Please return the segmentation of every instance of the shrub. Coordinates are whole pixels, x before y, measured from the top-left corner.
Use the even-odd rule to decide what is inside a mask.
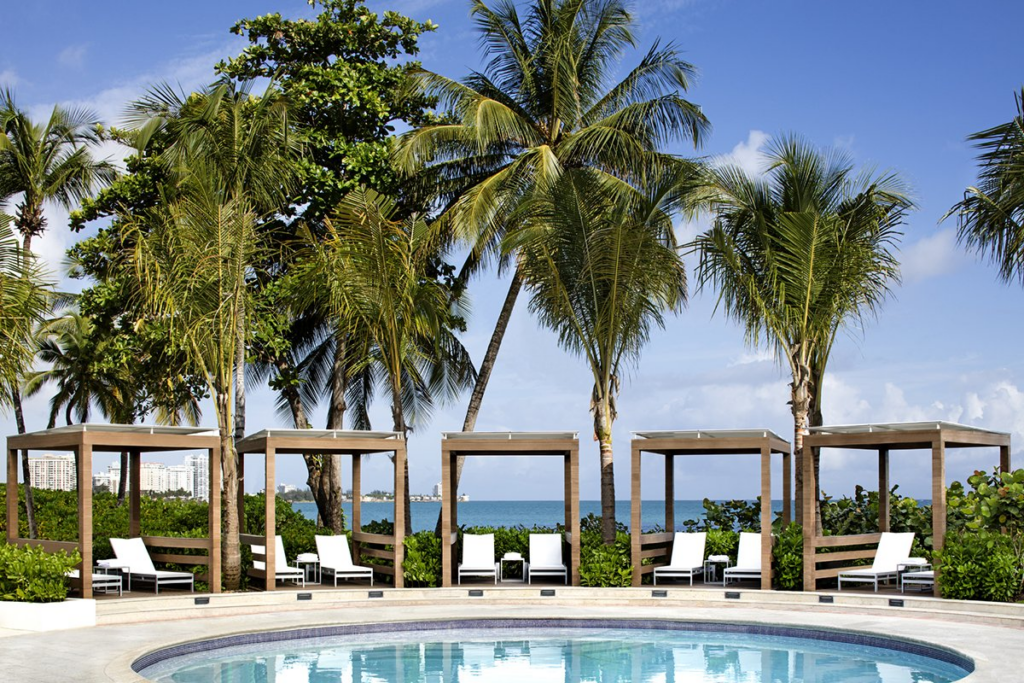
[[[595,587],[627,587],[632,585],[632,577],[631,542],[629,534],[624,530],[624,525],[616,525],[622,527],[616,534],[615,542],[611,545],[604,545],[600,532],[592,529],[581,535],[580,581],[582,586]]]
[[[431,531],[421,531],[405,538],[405,558],[402,566],[405,585],[411,587],[436,587],[441,585],[442,571],[441,539]]]
[[[951,532],[947,535],[944,548],[938,555],[941,562],[941,574],[940,585],[943,597],[953,599],[964,599],[1003,602],[1014,602],[1021,593],[1024,574],[1012,537],[1001,533],[981,530],[973,531]]]
[[[706,530],[705,559],[710,556],[715,555],[727,555],[735,559],[738,548],[739,536],[737,532],[731,530],[713,529]]]
[[[39,548],[0,544],[0,601],[16,601],[36,603],[59,602],[66,599],[68,588],[66,574],[80,562],[81,558],[76,551],[70,555],[63,551],[56,553],[48,553]]]
[[[803,554],[803,544],[802,529],[800,525],[794,522],[788,525],[776,538],[772,550],[772,565],[773,587],[784,590],[802,590]]]

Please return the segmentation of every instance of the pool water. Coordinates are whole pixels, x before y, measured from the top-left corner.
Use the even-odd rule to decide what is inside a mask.
[[[636,628],[533,629],[498,629],[415,631],[327,637],[232,646],[172,657],[142,669],[139,674],[158,683],[621,683],[949,683],[967,676],[968,671],[947,661],[887,648],[796,637]]]

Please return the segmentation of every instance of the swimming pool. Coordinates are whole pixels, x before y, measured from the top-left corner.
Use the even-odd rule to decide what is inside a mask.
[[[577,620],[505,621],[476,620],[467,622],[376,624],[246,634],[177,646],[145,655],[132,668],[155,683],[194,683],[216,681],[239,683],[318,683],[328,681],[351,683],[505,683],[572,683],[593,681],[603,683],[773,683],[778,682],[953,683],[973,671],[973,662],[958,653],[910,641],[847,632],[729,623],[594,621]]]

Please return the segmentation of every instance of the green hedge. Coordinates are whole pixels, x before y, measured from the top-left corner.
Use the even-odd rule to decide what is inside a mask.
[[[1013,602],[1020,597],[1024,575],[1019,556],[1012,537],[1008,534],[974,530],[947,533],[944,549],[938,554],[942,563],[940,586],[943,597],[953,599]]]
[[[15,601],[37,603],[59,602],[67,599],[68,583],[66,575],[82,560],[77,551],[71,554],[62,551],[55,553],[48,553],[40,549],[31,547],[19,547],[4,543],[0,545],[0,601]]]

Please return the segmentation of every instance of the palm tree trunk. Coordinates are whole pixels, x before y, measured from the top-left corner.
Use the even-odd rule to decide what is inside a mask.
[[[222,554],[223,558],[222,577],[224,587],[228,590],[237,590],[240,584],[241,572],[240,533],[237,501],[239,488],[238,471],[238,457],[231,431],[230,398],[229,394],[217,391],[215,398],[219,430],[221,439],[221,465],[223,477],[223,503]]]
[[[403,473],[405,493],[402,501],[395,500],[396,507],[400,504],[404,506],[405,514],[405,535],[412,536],[411,496],[409,482],[409,478],[408,457],[405,462]],[[395,397],[392,404],[394,431],[407,435],[407,431],[400,395],[401,397],[400,389],[393,392]]]
[[[516,302],[522,285],[522,281],[518,268],[514,273],[509,288],[479,370],[467,409],[462,431],[467,432],[474,431],[482,400]],[[455,477],[456,485],[460,480],[465,458],[461,456],[456,458],[456,466]],[[441,513],[439,512],[435,528],[435,535],[441,537]]]
[[[37,530],[34,512],[34,500],[31,481],[31,472],[29,464],[29,454],[28,450],[22,450],[21,457],[24,483],[25,501],[29,538],[34,540],[37,536]],[[19,387],[15,386],[11,388],[11,399],[13,406],[18,434],[27,433],[20,391]],[[16,482],[8,482],[8,486],[17,487]]]
[[[794,371],[794,378],[791,384],[791,406],[794,423],[793,453],[796,466],[794,470],[794,492],[796,498],[794,508],[796,521],[802,525],[804,520],[803,497],[804,482],[803,477],[803,469],[804,437],[807,433],[808,417],[810,410],[810,393],[808,373]]]
[[[234,437],[237,442],[245,437],[245,409],[246,405],[245,378],[246,347],[245,342],[245,309],[240,309],[236,322],[237,345],[235,363],[235,400],[234,423]]]
[[[334,534],[341,534],[344,530],[344,516],[342,508],[341,466],[339,454],[324,455],[322,474],[318,501],[323,500],[324,505],[320,512],[325,527],[331,529]],[[345,394],[347,386],[346,368],[347,362],[346,356],[347,350],[344,335],[339,331],[336,336],[331,378],[331,391],[327,422],[327,429],[338,430],[343,428],[344,413],[346,409]]]
[[[814,474],[815,478],[815,527],[817,536],[823,536],[821,508],[820,465],[820,448],[815,447],[812,450]],[[823,425],[823,416],[821,408],[819,393],[821,384],[816,382],[811,405],[809,420],[809,427],[819,427]]]
[[[120,464],[119,479],[117,495],[117,507],[122,506],[125,500],[128,474],[129,459],[127,451],[122,450],[120,453]]]
[[[602,539],[605,544],[610,545],[614,543],[616,534],[614,468],[612,442],[612,428],[613,420],[610,405],[606,396],[595,402],[593,409],[595,435],[599,443],[600,452],[601,486],[601,519]]]

